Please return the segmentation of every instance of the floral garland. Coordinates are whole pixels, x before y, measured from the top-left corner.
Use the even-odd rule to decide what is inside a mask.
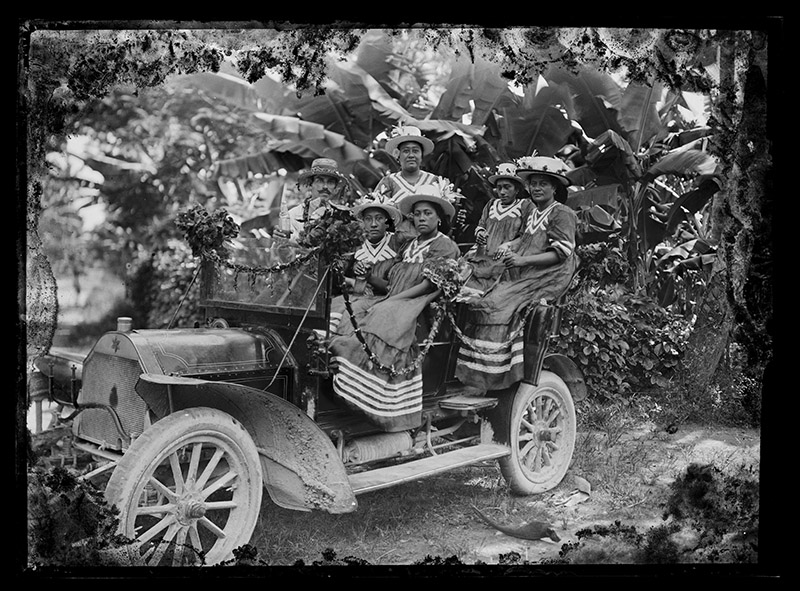
[[[228,214],[226,210],[222,209],[210,214],[206,209],[199,205],[195,205],[189,210],[179,213],[175,222],[178,229],[182,230],[194,256],[202,258],[209,258],[215,255],[219,258],[228,258],[228,253],[224,242],[238,235],[240,228]]]
[[[471,268],[465,261],[442,257],[438,257],[428,261],[423,270],[423,276],[427,278],[439,288],[442,290],[447,301],[451,301],[459,292],[471,273]]]
[[[334,266],[335,274],[341,286],[346,310],[354,327],[354,332],[362,348],[372,364],[380,370],[394,377],[401,375],[409,375],[417,370],[433,344],[433,339],[439,330],[446,311],[444,306],[439,306],[434,302],[430,303],[436,313],[429,334],[422,342],[422,346],[419,354],[411,364],[401,369],[396,369],[393,365],[389,366],[382,363],[371,349],[365,340],[354,314],[349,297],[345,288],[344,277],[339,268]]]
[[[511,345],[519,336],[524,330],[527,319],[536,307],[535,305],[526,308],[523,314],[520,318],[519,326],[509,335],[508,339],[504,342],[489,346],[478,345],[476,340],[468,336],[457,326],[456,321],[449,309],[447,315],[459,340],[475,352],[489,354],[496,353]]]
[[[291,261],[271,266],[254,266],[238,264],[229,261],[230,255],[225,244],[227,240],[238,236],[240,229],[239,225],[234,222],[225,209],[220,209],[211,214],[200,205],[195,205],[190,209],[177,215],[176,226],[184,232],[185,239],[191,248],[194,256],[206,260],[225,266],[233,270],[236,278],[242,273],[247,273],[250,277],[250,284],[254,284],[258,276],[264,276],[284,271],[290,268],[304,264],[319,252],[320,248],[315,248]]]
[[[321,216],[307,220],[299,239],[300,245],[319,251],[324,260],[328,264],[340,262],[347,255],[353,252],[360,247],[364,239],[364,231],[362,223],[353,215],[351,209],[329,206]]]

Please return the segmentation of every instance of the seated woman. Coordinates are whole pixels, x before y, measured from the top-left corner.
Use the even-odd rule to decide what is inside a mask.
[[[364,298],[371,298],[386,295],[385,284],[381,281],[377,287],[372,285],[371,276],[374,271],[376,277],[384,277],[403,245],[403,238],[393,231],[403,218],[399,210],[378,198],[364,200],[353,209],[353,213],[363,224],[366,238],[361,246],[353,254],[349,267],[343,271],[347,292],[351,302]],[[345,310],[344,296],[340,295],[331,299],[330,332],[335,334]]]
[[[519,236],[523,228],[523,223],[534,207],[525,190],[522,179],[516,175],[516,165],[511,163],[503,163],[498,166],[497,174],[489,176],[489,182],[494,186],[497,198],[486,203],[475,231],[476,245],[465,254],[465,260],[469,262],[473,272],[466,286],[482,291],[488,289],[507,271],[505,279],[517,279],[519,274],[514,270],[507,270],[505,266],[499,259],[498,249]]]
[[[403,214],[411,213],[418,235],[406,245],[383,275],[372,273],[371,280],[374,289],[384,289],[389,296],[376,302],[363,299],[353,305],[356,329],[331,339],[330,348],[334,371],[333,391],[349,406],[363,413],[383,430],[393,432],[418,427],[421,422],[423,381],[418,358],[420,351],[417,341],[418,323],[428,305],[443,293],[455,294],[453,276],[445,272],[460,255],[459,247],[447,235],[455,209],[437,190],[425,188],[398,201],[398,207]],[[340,327],[353,326],[344,317]]]
[[[525,168],[517,168],[517,174],[525,181],[535,207],[527,218],[522,235],[500,250],[503,263],[506,269],[519,269],[519,279],[499,282],[494,289],[468,304],[456,368],[456,376],[462,383],[488,390],[504,389],[524,378],[523,347],[523,328],[527,311],[542,300],[552,303],[568,287],[578,263],[575,247],[577,218],[572,209],[565,205],[569,180],[564,174],[569,170],[559,159],[544,157],[527,158]]]

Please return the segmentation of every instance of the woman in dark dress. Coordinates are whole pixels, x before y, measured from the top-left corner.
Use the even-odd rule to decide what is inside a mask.
[[[577,217],[573,210],[565,205],[569,180],[564,174],[570,169],[557,158],[531,157],[526,159],[525,166],[517,169],[517,175],[523,178],[535,207],[525,221],[522,234],[499,251],[505,268],[519,271],[519,279],[499,282],[491,291],[469,303],[456,368],[456,377],[464,384],[488,390],[503,389],[519,381],[524,377],[523,348],[523,323],[531,307],[542,301],[553,303],[569,285],[578,263],[575,248]]]
[[[472,271],[467,287],[482,291],[491,287],[505,271],[507,279],[516,279],[519,274],[507,269],[499,259],[498,250],[505,247],[507,243],[517,238],[523,230],[524,223],[534,206],[525,191],[523,180],[516,173],[516,165],[511,163],[500,163],[496,173],[488,178],[498,197],[488,202],[483,210],[475,231],[475,246],[464,255],[465,260],[471,264]]]
[[[418,235],[408,243],[382,275],[371,274],[370,281],[375,289],[386,289],[387,297],[376,302],[363,299],[353,305],[356,330],[345,314],[340,324],[340,334],[348,326],[350,331],[332,339],[330,345],[332,361],[336,371],[333,378],[334,392],[349,406],[363,413],[384,431],[394,432],[418,427],[421,422],[423,384],[418,341],[419,323],[424,324],[426,307],[444,292],[455,294],[450,276],[441,272],[449,260],[454,263],[460,254],[458,246],[447,235],[455,211],[453,205],[434,188],[425,187],[415,194],[407,195],[397,203],[403,215],[411,214]],[[430,328],[423,325],[421,333]]]
[[[351,303],[365,298],[375,300],[386,295],[385,286],[375,287],[371,281],[371,275],[378,277],[384,276],[393,264],[405,241],[402,236],[394,231],[403,218],[399,210],[381,199],[366,199],[354,207],[353,214],[362,222],[366,237],[363,243],[353,254],[349,266],[344,272],[346,287]],[[330,334],[336,334],[345,310],[344,297],[340,295],[331,299],[330,326]]]

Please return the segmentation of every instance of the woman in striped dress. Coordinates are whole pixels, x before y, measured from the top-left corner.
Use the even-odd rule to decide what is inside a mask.
[[[418,341],[420,332],[427,336],[430,326],[425,325],[425,309],[443,292],[454,295],[451,277],[441,272],[447,260],[454,263],[460,254],[458,247],[447,235],[455,211],[453,205],[436,192],[408,195],[398,203],[401,213],[412,215],[418,235],[408,243],[383,276],[372,275],[373,285],[379,289],[386,288],[387,297],[356,313],[357,329],[333,338],[330,343],[331,359],[334,370],[333,391],[350,407],[362,413],[384,431],[393,432],[419,427],[421,421],[423,385]],[[353,328],[345,316],[339,326]]]
[[[525,181],[535,207],[527,218],[522,235],[502,249],[502,261],[507,269],[519,270],[519,279],[511,281],[502,281],[489,293],[469,303],[456,368],[456,377],[464,384],[488,390],[504,389],[524,378],[523,348],[523,328],[527,313],[542,300],[552,304],[567,288],[578,265],[577,256],[574,251],[577,221],[575,212],[565,204],[569,180],[565,175],[569,168],[556,158],[534,157],[528,159],[526,170],[518,169],[517,174]]]
[[[402,219],[402,214],[398,209],[376,198],[365,200],[354,208],[353,213],[363,224],[366,238],[361,246],[354,252],[351,267],[343,272],[347,291],[352,304],[361,299],[373,300],[386,295],[385,285],[374,286],[370,276],[383,277],[394,262],[403,245],[403,239],[393,231]],[[336,333],[345,310],[344,296],[340,295],[331,299],[330,324],[330,334]],[[358,305],[365,308],[372,304],[368,302]]]
[[[507,270],[497,252],[509,242],[517,238],[522,231],[524,221],[534,207],[527,195],[521,178],[516,175],[516,164],[504,163],[498,166],[497,174],[490,176],[489,181],[494,187],[498,197],[486,204],[475,231],[476,245],[465,254],[465,260],[470,263],[473,272],[466,286],[481,291],[489,289],[506,271],[505,280],[518,278],[518,271],[511,269]]]

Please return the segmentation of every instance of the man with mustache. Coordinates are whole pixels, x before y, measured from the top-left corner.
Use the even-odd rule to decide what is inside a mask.
[[[291,229],[291,238],[297,241],[305,225],[309,220],[318,218],[328,209],[334,207],[342,209],[349,209],[345,194],[346,179],[338,169],[338,165],[335,160],[327,158],[316,158],[309,169],[301,173],[298,179],[298,184],[310,183],[310,193],[305,200],[288,211]]]

